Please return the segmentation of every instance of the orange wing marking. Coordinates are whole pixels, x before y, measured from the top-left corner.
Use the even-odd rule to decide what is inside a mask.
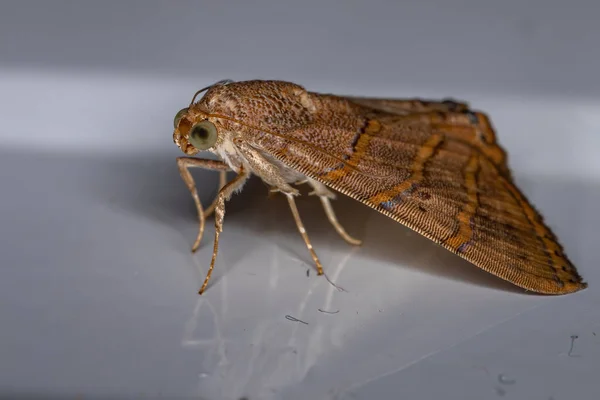
[[[381,123],[375,119],[366,119],[363,126],[353,139],[351,146],[351,152],[349,156],[345,156],[345,162],[343,162],[337,167],[327,172],[322,178],[324,181],[333,182],[345,176],[350,172],[351,168],[356,168],[357,164],[360,160],[361,156],[366,153],[370,142],[375,135],[381,131]]]
[[[457,216],[456,221],[459,227],[452,236],[445,240],[445,244],[451,246],[456,252],[461,253],[465,251],[472,239],[473,231],[473,218],[477,211],[479,205],[478,182],[478,174],[481,168],[478,154],[473,154],[469,159],[464,171],[464,183],[467,190],[467,202]]]
[[[434,157],[438,150],[443,144],[445,139],[443,135],[438,134],[434,134],[420,147],[413,161],[411,168],[411,177],[390,188],[376,194],[368,199],[368,202],[381,205],[385,208],[390,208],[389,202],[393,202],[394,198],[402,194],[407,194],[415,189],[419,182],[423,179],[425,167],[428,161]]]

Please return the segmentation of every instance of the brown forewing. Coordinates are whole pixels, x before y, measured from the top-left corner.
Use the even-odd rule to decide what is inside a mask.
[[[262,134],[254,138],[255,145],[286,165],[320,182],[369,206],[414,230],[487,271],[528,290],[550,294],[563,294],[583,289],[586,285],[539,214],[514,184],[507,166],[505,153],[498,145],[490,122],[484,114],[470,111],[465,104],[453,102],[422,102],[418,100],[386,100],[336,97],[312,94],[317,109],[312,122],[277,137]]]

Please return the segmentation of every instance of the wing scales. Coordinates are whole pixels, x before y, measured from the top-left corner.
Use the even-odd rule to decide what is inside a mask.
[[[485,115],[472,112],[459,103],[450,110],[440,102],[413,113],[414,105],[399,104],[395,114],[390,100],[351,100],[365,107],[362,115],[327,115],[327,120],[316,118],[313,123],[267,140],[265,136],[256,139],[256,146],[287,166],[367,205],[414,230],[487,271],[526,289],[541,293],[558,294],[576,291],[586,286],[541,216],[512,182],[504,151],[497,145],[491,125]]]

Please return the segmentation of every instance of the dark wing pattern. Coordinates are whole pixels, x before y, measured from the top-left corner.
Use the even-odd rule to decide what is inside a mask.
[[[348,101],[376,110],[398,115],[405,115],[413,113],[438,111],[449,112],[462,112],[468,110],[468,104],[451,99],[441,100],[443,101],[420,99],[421,98],[405,99],[390,99],[376,98],[354,97],[345,97]]]
[[[337,102],[343,102],[353,111],[346,113],[320,106],[312,123],[276,137],[262,134],[254,138],[255,145],[284,164],[329,187],[361,202],[405,225],[490,273],[531,291],[549,294],[564,294],[582,289],[586,286],[543,219],[513,182],[507,165],[505,152],[498,146],[492,126],[484,114],[469,110],[465,104],[453,102],[420,102],[416,100],[386,100],[351,98],[337,98]]]

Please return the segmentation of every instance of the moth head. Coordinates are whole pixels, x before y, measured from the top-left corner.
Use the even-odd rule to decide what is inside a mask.
[[[173,136],[173,140],[182,151],[188,155],[194,155],[201,151],[209,151],[215,148],[219,137],[219,131],[214,121],[202,113],[197,115],[188,108],[184,108],[177,113],[174,119],[174,126],[175,130]]]
[[[217,86],[224,86],[232,81],[224,80],[202,89],[196,92],[189,106],[178,111],[174,118],[174,126],[173,141],[186,155],[194,155],[201,151],[214,151],[219,140],[219,129],[217,120],[210,117],[208,113],[203,108],[203,104],[194,102],[197,96],[201,93]]]

